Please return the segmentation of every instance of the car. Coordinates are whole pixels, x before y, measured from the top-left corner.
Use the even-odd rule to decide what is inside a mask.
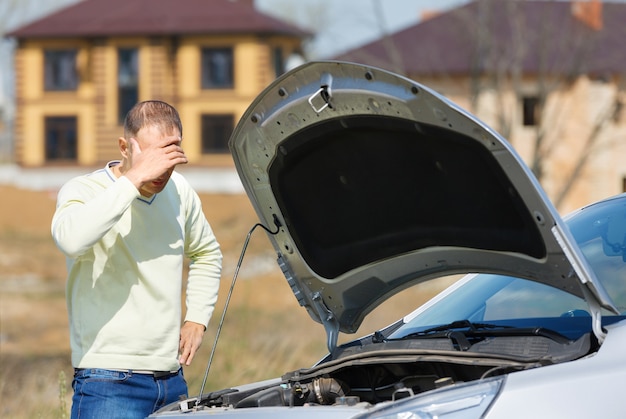
[[[320,61],[307,63],[278,78],[255,99],[234,130],[229,145],[238,174],[277,255],[277,261],[299,304],[325,329],[328,352],[319,362],[266,381],[210,391],[168,406],[153,414],[152,418],[438,418],[623,417],[626,407],[622,394],[626,371],[626,195],[611,197],[561,218],[527,165],[505,139],[479,119],[422,84],[381,69],[349,62]],[[338,344],[338,333],[355,333],[367,315],[386,300],[413,285],[459,274],[456,282],[419,308],[407,307],[407,315],[387,327],[343,344]]]

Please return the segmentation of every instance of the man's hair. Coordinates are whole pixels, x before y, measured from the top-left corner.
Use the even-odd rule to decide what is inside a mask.
[[[136,136],[140,129],[149,126],[156,126],[165,133],[170,133],[177,128],[182,138],[182,124],[177,110],[172,106],[162,101],[154,100],[148,100],[136,104],[126,115],[124,125],[124,135],[127,139]]]

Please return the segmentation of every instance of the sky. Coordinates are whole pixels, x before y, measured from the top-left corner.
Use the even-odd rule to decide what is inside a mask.
[[[444,11],[467,3],[471,0],[253,0],[259,11],[290,21],[294,21],[317,35],[310,45],[310,58],[328,58],[376,39],[385,33],[392,33],[418,22],[424,12]],[[75,3],[79,0],[36,0],[22,1],[18,0],[17,4],[29,5],[28,10],[15,14],[23,21],[41,17],[60,7]],[[0,0],[0,13],[3,12],[2,3],[8,0]],[[17,22],[10,22],[10,27],[15,27]],[[622,2],[626,0],[609,0],[613,2]],[[204,0],[209,4],[215,0]]]
[[[385,31],[393,32],[404,27],[417,23],[423,12],[448,9],[468,2],[470,0],[253,0],[258,10],[267,14],[287,20],[294,21],[316,33],[320,34],[315,43],[316,51],[321,55],[330,52],[334,53],[354,47],[375,39]],[[80,0],[33,0],[21,2],[18,0],[17,4],[23,4],[25,8],[17,13],[10,13],[13,18],[7,25],[10,29],[35,19],[42,17],[61,8],[75,3]],[[209,4],[215,0],[204,0]]]
[[[465,4],[469,0],[255,0],[256,7],[261,12],[290,21],[294,21],[299,25],[317,34],[311,45],[310,58],[327,58],[375,40],[385,33],[392,33],[418,23],[423,12],[442,11]]]
[[[329,58],[372,41],[387,33],[392,33],[418,23],[424,12],[443,11],[466,4],[471,0],[254,0],[255,5],[259,11],[295,23],[317,35],[307,45],[308,59],[322,59]],[[35,0],[23,1],[18,0],[17,4],[29,5],[28,9],[15,14],[21,22],[11,22],[8,26],[12,28],[48,14],[57,9],[74,3],[79,0]],[[8,60],[0,58],[0,73],[4,83],[0,83],[0,99],[10,86],[6,78],[6,67]],[[2,5],[5,0],[0,0],[0,12],[4,11]],[[6,55],[6,49],[2,49],[0,55]],[[204,0],[209,4],[215,0]],[[610,0],[622,2],[626,0]]]
[[[386,33],[392,33],[418,22],[424,12],[450,9],[466,3],[470,0],[254,0],[255,5],[259,11],[294,23],[317,34],[309,43],[307,50],[309,59],[325,59],[372,41]],[[23,9],[10,14],[13,18],[6,25],[10,30],[77,2],[78,0],[33,0],[26,2],[16,2],[25,5]],[[10,72],[12,61],[8,59],[0,59],[0,102],[8,99],[12,92]],[[0,55],[7,56],[8,46],[4,43],[0,47]],[[208,5],[213,0],[206,0]]]

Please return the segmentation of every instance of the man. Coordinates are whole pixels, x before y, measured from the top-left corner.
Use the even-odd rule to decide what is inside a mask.
[[[56,244],[67,257],[68,276],[66,289],[73,365],[75,369],[72,418],[143,418],[164,405],[187,395],[187,387],[180,365],[190,365],[200,345],[217,298],[222,258],[220,247],[203,213],[199,197],[183,177],[174,171],[175,165],[188,163],[182,147],[182,126],[178,112],[169,104],[159,101],[147,101],[136,104],[126,117],[123,137],[117,139],[122,160],[109,162],[103,169],[72,179],[60,189],[51,229]],[[191,262],[187,280],[185,317],[181,328],[183,264],[186,256]]]

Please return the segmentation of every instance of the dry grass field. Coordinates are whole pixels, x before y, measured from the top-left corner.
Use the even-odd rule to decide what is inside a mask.
[[[49,227],[55,204],[56,191],[31,191],[0,185],[0,361],[0,418],[66,418],[70,409],[72,369],[70,363],[68,328],[64,294],[65,260],[50,238]],[[274,254],[264,231],[257,229],[253,235],[236,283],[205,391],[214,390],[241,383],[274,377],[292,369],[308,366],[322,357],[326,351],[324,328],[311,320],[305,310],[300,308],[276,265]],[[258,219],[245,195],[201,195],[205,212],[221,244],[225,257],[220,298],[200,353],[192,365],[184,369],[191,395],[198,395],[216,330],[246,235]],[[396,297],[369,316],[357,334],[362,334],[390,323],[418,305],[438,290],[437,286],[421,285]],[[341,335],[340,342],[358,337]]]

